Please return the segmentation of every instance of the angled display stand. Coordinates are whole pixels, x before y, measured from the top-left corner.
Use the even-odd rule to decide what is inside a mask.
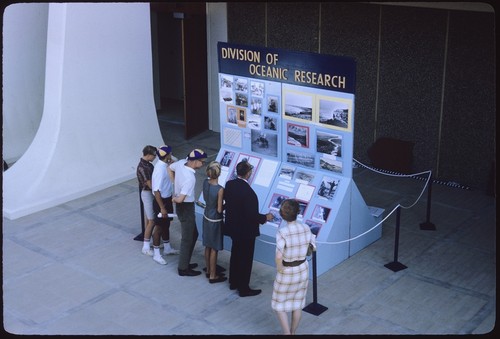
[[[219,182],[223,187],[228,180],[236,178],[235,165],[243,160],[249,161],[255,168],[249,182],[258,196],[260,212],[264,214],[270,212],[276,217],[260,227],[261,236],[257,238],[254,258],[259,261],[274,266],[275,240],[277,230],[283,222],[278,213],[282,200],[289,198],[297,199],[301,208],[298,219],[309,226],[317,238],[317,274],[320,275],[381,237],[381,228],[365,233],[379,222],[371,213],[352,178],[353,147],[355,64],[352,59],[309,53],[295,52],[250,46],[219,43],[219,96],[221,120],[221,147],[216,159],[223,166]],[[203,208],[196,205],[197,223],[201,231]],[[224,244],[225,250],[231,250],[231,239],[225,236]],[[204,203],[202,193],[198,199]]]

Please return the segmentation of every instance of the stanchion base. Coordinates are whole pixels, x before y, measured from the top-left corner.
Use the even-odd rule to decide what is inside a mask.
[[[134,239],[134,240],[139,241],[144,241],[144,237],[142,232],[141,234],[137,235]]]
[[[317,316],[319,315],[328,309],[328,308],[324,306],[314,302],[310,304],[303,308],[303,312],[304,311]]]
[[[420,224],[420,229],[423,230],[436,230],[436,226],[433,223],[429,222],[425,222]]]
[[[402,270],[407,268],[407,266],[396,261],[383,265],[387,268],[395,272]]]

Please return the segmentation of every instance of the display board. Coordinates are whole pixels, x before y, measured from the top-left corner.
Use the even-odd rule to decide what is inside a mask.
[[[274,266],[275,236],[277,230],[283,222],[278,213],[281,201],[287,198],[295,198],[301,206],[298,220],[310,226],[318,241],[318,270],[320,274],[354,253],[349,241],[336,244],[327,244],[352,237],[351,230],[355,228],[358,233],[373,226],[375,222],[360,194],[352,194],[357,188],[352,180],[355,72],[355,61],[349,58],[223,43],[219,41],[219,103],[221,127],[221,147],[216,159],[223,165],[219,182],[223,187],[228,180],[236,178],[235,165],[245,159],[255,167],[249,182],[259,198],[259,207],[262,214],[270,212],[276,217],[261,227],[261,235],[256,243],[255,259]],[[380,237],[372,234],[366,242],[357,240],[355,252]],[[358,225],[352,228],[351,207],[357,205]],[[231,240],[225,236],[225,249],[230,250]],[[204,209],[197,207],[197,213],[202,214]],[[202,193],[198,199],[203,202]]]

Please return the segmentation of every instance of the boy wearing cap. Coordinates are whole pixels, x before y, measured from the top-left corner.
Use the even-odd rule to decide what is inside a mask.
[[[200,149],[194,149],[188,155],[187,159],[178,161],[170,166],[169,169],[174,178],[174,197],[172,200],[176,205],[176,212],[181,224],[181,238],[180,255],[178,265],[178,274],[181,276],[197,276],[202,272],[193,270],[198,264],[190,264],[191,258],[198,235],[195,218],[195,210],[194,206],[195,198],[195,185],[196,183],[195,170],[202,167],[207,157],[206,153]]]
[[[179,252],[171,247],[169,240],[169,230],[171,218],[167,217],[169,213],[173,213],[172,194],[172,184],[168,170],[168,166],[172,163],[171,147],[167,145],[164,145],[157,149],[157,153],[159,160],[154,167],[152,178],[152,191],[154,196],[153,207],[156,228],[154,228],[153,235],[153,252],[154,250],[153,260],[162,265],[166,265],[167,263],[162,257],[160,253],[160,235],[162,235],[164,242],[164,254],[178,254]],[[158,216],[160,212],[162,216]]]

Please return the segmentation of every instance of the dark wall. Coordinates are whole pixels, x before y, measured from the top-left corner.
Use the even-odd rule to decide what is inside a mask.
[[[228,2],[228,42],[341,56],[354,57],[357,65],[355,103],[354,140],[354,158],[369,165],[368,149],[378,138],[389,137],[414,143],[412,168],[414,172],[432,170],[434,178],[447,181],[453,181],[482,190],[489,190],[491,185],[490,170],[496,158],[495,140],[496,134],[495,113],[495,42],[494,13],[354,3],[317,2],[297,3],[274,2],[263,3],[248,3]]]

